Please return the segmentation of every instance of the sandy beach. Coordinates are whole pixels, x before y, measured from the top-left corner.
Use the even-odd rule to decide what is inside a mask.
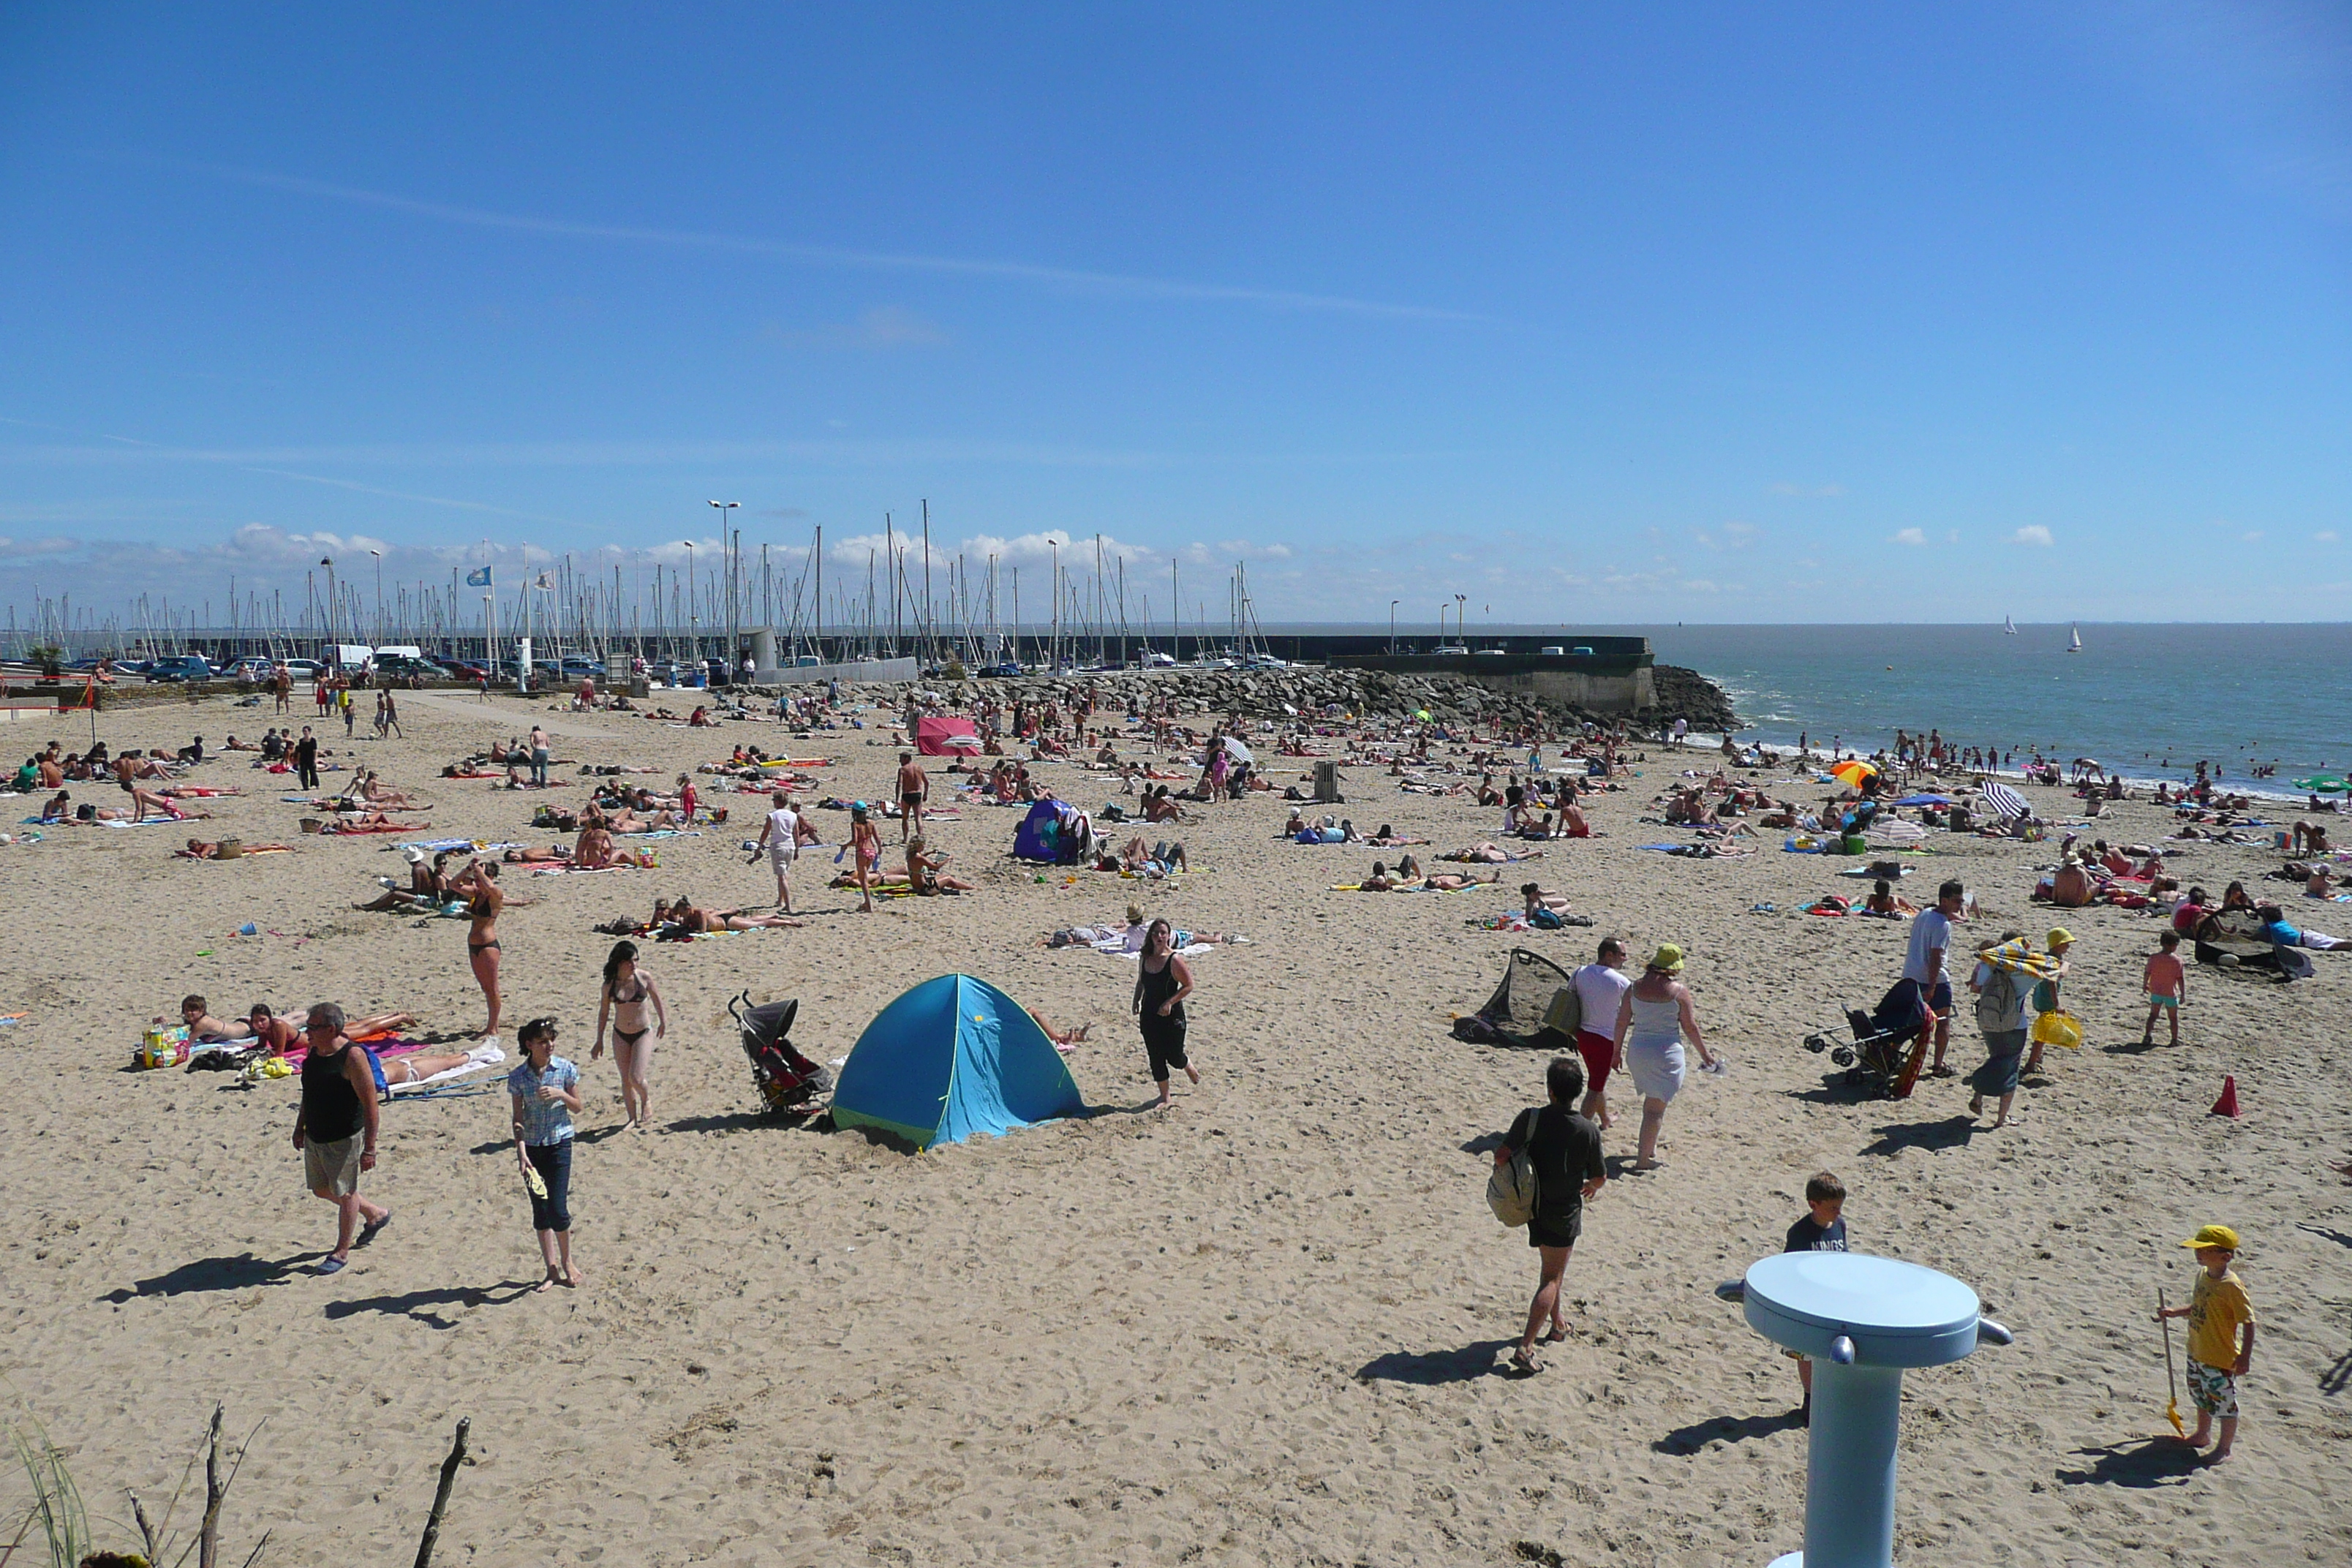
[[[1450,895],[1333,892],[1394,852],[1287,843],[1278,798],[1187,809],[1191,868],[1174,886],[1035,870],[1005,858],[1019,811],[972,806],[929,829],[979,891],[862,912],[823,883],[848,819],[828,811],[794,895],[808,925],[646,950],[671,1020],[653,1061],[653,1131],[623,1133],[612,1058],[590,1062],[605,921],[682,892],[719,907],[772,902],[765,863],[744,864],[763,797],[709,794],[731,822],[653,845],[659,868],[541,877],[508,867],[502,938],[509,1021],[553,1014],[588,1091],[572,1199],[585,1288],[529,1293],[541,1270],[499,1094],[387,1105],[371,1194],[396,1217],[341,1275],[316,1277],[333,1213],[301,1190],[293,1083],[128,1068],[141,1027],[194,991],[232,1016],[252,1001],[415,1011],[435,1035],[481,1026],[461,922],[355,910],[404,867],[391,838],[302,836],[281,779],[224,755],[190,782],[243,788],[202,825],[53,828],[0,853],[17,929],[0,993],[0,1372],[72,1465],[104,1545],[132,1545],[127,1493],[168,1498],[215,1401],[234,1436],[259,1427],[223,1526],[236,1561],[269,1530],[268,1563],[408,1560],[457,1418],[474,1424],[436,1561],[447,1563],[1758,1564],[1801,1545],[1805,1448],[1793,1370],[1711,1290],[1778,1246],[1816,1169],[1843,1177],[1853,1247],[1943,1268],[1972,1285],[2018,1342],[1906,1379],[1897,1560],[2076,1568],[2352,1561],[2344,1458],[2352,1437],[2352,1191],[2326,1169],[2352,1145],[2352,954],[2316,953],[2318,978],[2289,985],[2191,966],[2182,1046],[2140,1050],[2140,970],[2161,922],[2108,908],[2066,911],[2085,1048],[2057,1051],[2011,1128],[1970,1121],[1964,1079],[1926,1080],[1909,1101],[1857,1103],[1800,1040],[1875,1000],[1900,971],[1902,924],[1794,913],[1852,860],[1779,852],[1700,862],[1638,847],[1688,836],[1637,821],[1687,759],[1653,750],[1582,842],[1559,842],[1496,889]],[[1730,1064],[1673,1104],[1661,1171],[1613,1179],[1591,1206],[1565,1289],[1572,1331],[1534,1379],[1506,1368],[1535,1279],[1533,1253],[1486,1211],[1486,1139],[1541,1096],[1542,1058],[1451,1039],[1519,944],[1576,966],[1605,932],[1685,947],[1701,1022]],[[801,1000],[796,1043],[828,1062],[908,986],[960,969],[1092,1036],[1069,1058],[1087,1116],[926,1153],[763,1120],[724,1004],[738,992]],[[548,845],[531,809],[586,798],[573,766],[544,795],[436,776],[449,760],[546,721],[562,758],[655,766],[656,785],[742,742],[833,760],[820,794],[873,799],[889,792],[888,725],[794,741],[768,722],[700,730],[447,694],[403,695],[404,740],[325,742],[431,805],[429,834]],[[2201,1468],[2168,1444],[2157,1288],[2185,1301],[2194,1267],[2178,1242],[2210,1221],[2236,1226],[2261,1328],[2236,1455]],[[1042,944],[1052,929],[1117,919],[1130,899],[1184,925],[1248,935],[1196,960],[1192,1046],[1205,1080],[1158,1114],[1128,1005],[1132,963]],[[1991,931],[2053,923],[2026,894],[2056,849],[1936,834],[1903,890],[1924,904],[1943,875],[1965,878]],[[1500,815],[1355,769],[1346,815],[1454,847],[1495,835]],[[257,735],[272,717],[216,700],[102,713],[96,733],[116,747]],[[1513,937],[1465,923],[1514,907],[1530,875],[1600,925]],[[2279,865],[2269,849],[2187,845],[2179,874],[2215,889]],[[171,857],[191,832],[289,843],[295,852],[211,864]],[[2171,816],[2137,802],[2110,809],[2100,836],[2154,843]],[[90,737],[80,716],[5,731],[17,752]],[[1639,1105],[1620,1090],[1607,1144],[1613,1173],[1629,1159]],[[2268,883],[2320,929],[2352,932],[2352,912]],[[1965,1008],[1950,1052],[1963,1074],[1983,1053]],[[1099,807],[1117,783],[1085,773],[1062,793]],[[2244,1116],[2207,1114],[2232,1074]],[[2072,821],[2062,792],[2034,788],[2041,815]]]

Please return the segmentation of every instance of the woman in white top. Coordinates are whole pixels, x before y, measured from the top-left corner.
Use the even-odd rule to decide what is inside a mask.
[[[1683,951],[1673,943],[1661,945],[1621,1002],[1615,1027],[1615,1068],[1630,1072],[1643,1106],[1635,1171],[1657,1169],[1656,1144],[1667,1104],[1683,1085],[1685,1074],[1684,1036],[1697,1048],[1703,1068],[1713,1068],[1716,1058],[1704,1042],[1696,1016],[1691,994],[1679,979],[1685,964]]]

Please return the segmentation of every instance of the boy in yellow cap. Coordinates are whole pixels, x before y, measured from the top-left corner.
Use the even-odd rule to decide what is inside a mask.
[[[2053,927],[2046,934],[2045,944],[2050,956],[2055,962],[2058,973],[2037,983],[2030,997],[2032,1010],[2038,1015],[2062,1010],[2063,1005],[2059,996],[2061,980],[2066,973],[2067,958],[2074,939],[2072,932],[2062,927]],[[2021,1077],[2038,1074],[2042,1066],[2044,1046],[2039,1038],[2032,1038],[2030,1052],[2021,1072]]]
[[[2189,1305],[2160,1312],[2158,1318],[2189,1318],[2187,1368],[2189,1386],[2200,1416],[2194,1432],[2187,1440],[2192,1447],[2202,1448],[2211,1435],[2214,1417],[2220,1417],[2220,1437],[2209,1461],[2217,1464],[2229,1458],[2240,1421],[2235,1379],[2249,1373],[2255,1334],[2255,1317],[2248,1294],[2231,1266],[2240,1244],[2238,1235],[2228,1226],[2209,1224],[2180,1246],[2193,1250],[2201,1268]]]

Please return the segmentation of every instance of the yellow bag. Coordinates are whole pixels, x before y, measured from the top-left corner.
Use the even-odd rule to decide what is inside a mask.
[[[136,1065],[142,1068],[152,1069],[177,1066],[187,1060],[191,1050],[186,1026],[165,1027],[158,1026],[146,1029],[134,1054]]]
[[[2079,1020],[2068,1012],[2057,1010],[2038,1015],[2031,1031],[2031,1038],[2036,1044],[2059,1046],[2067,1048],[2079,1048],[2083,1042],[2083,1030]]]

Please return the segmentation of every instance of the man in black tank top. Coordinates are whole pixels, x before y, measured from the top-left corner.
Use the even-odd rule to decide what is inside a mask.
[[[305,1029],[307,1053],[300,1073],[301,1100],[291,1141],[303,1152],[306,1185],[315,1196],[336,1205],[340,1213],[336,1249],[317,1266],[320,1274],[337,1273],[346,1266],[352,1247],[373,1239],[390,1219],[390,1212],[359,1195],[360,1173],[373,1168],[379,1128],[379,1105],[373,1068],[367,1051],[344,1037],[345,1016],[339,1005],[320,1003],[310,1010]]]

